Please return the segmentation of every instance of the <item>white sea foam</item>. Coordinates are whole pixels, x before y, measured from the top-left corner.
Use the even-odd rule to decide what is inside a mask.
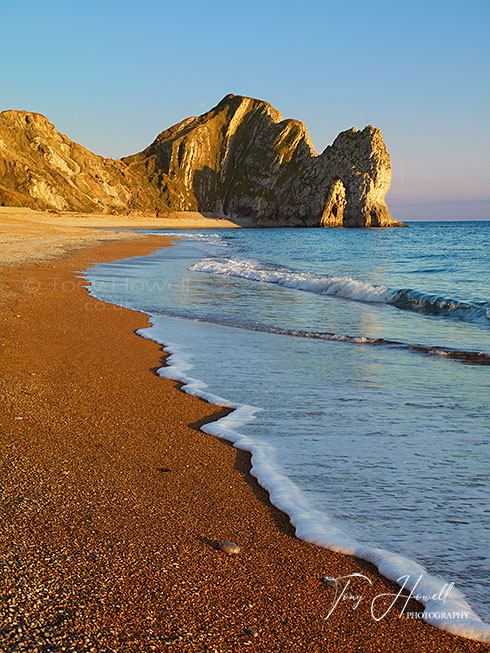
[[[175,232],[155,230],[155,231],[145,230],[145,233],[149,233],[160,236],[165,236],[180,241],[187,241],[192,243],[196,247],[209,254],[219,251],[223,248],[228,248],[232,246],[224,240],[218,233],[211,232],[201,233],[196,232],[188,233],[184,231]]]
[[[383,285],[374,285],[366,281],[361,281],[348,277],[338,277],[293,270],[278,266],[274,267],[251,259],[224,256],[211,256],[196,263],[190,267],[191,271],[208,273],[246,279],[319,294],[336,296],[357,301],[389,304],[404,310],[480,323],[488,326],[490,319],[490,310],[488,302],[473,303],[429,294],[411,289],[391,289]]]
[[[376,286],[366,282],[356,280],[349,277],[329,277],[306,272],[295,271],[280,267],[274,268],[250,259],[210,257],[198,262],[192,266],[189,270],[223,275],[274,284],[293,289],[298,289],[319,294],[334,295],[366,302],[372,302],[387,303],[390,295],[390,289],[384,286]]]
[[[288,514],[299,538],[339,552],[350,554],[375,564],[384,576],[400,583],[408,576],[404,590],[405,594],[414,588],[414,594],[421,595],[420,602],[425,605],[424,621],[452,633],[490,643],[490,627],[475,614],[461,593],[452,588],[443,604],[437,597],[448,586],[445,581],[429,574],[426,569],[409,559],[382,549],[365,546],[342,531],[341,527],[326,515],[310,506],[304,493],[284,475],[275,463],[274,451],[266,444],[261,444],[240,432],[245,424],[252,420],[259,409],[248,405],[233,403],[208,391],[208,385],[190,376],[192,368],[191,356],[182,345],[168,344],[163,348],[170,354],[165,367],[160,368],[159,375],[184,383],[183,390],[216,405],[233,409],[227,416],[201,427],[203,431],[232,442],[238,448],[252,453],[252,474],[269,493],[272,503]],[[242,266],[234,265],[234,272],[246,270],[250,280],[262,281],[322,294],[332,294],[357,300],[389,303],[394,290],[344,277],[327,277],[261,265],[246,260]],[[199,248],[207,253],[221,246],[218,234],[205,235]],[[154,328],[140,330],[139,335],[164,345],[166,333],[160,333]],[[198,269],[197,266],[216,259],[207,259],[193,266],[192,270],[213,272],[233,276],[244,276],[224,271]],[[345,340],[350,337],[341,334],[332,334],[332,339]],[[465,618],[447,618],[451,614],[465,614]],[[360,337],[353,340],[362,344],[367,340]],[[231,259],[222,258],[223,262],[229,263]],[[327,574],[328,569],[318,571]],[[437,350],[437,354],[448,355]],[[194,233],[190,238],[195,241]]]
[[[252,420],[260,408],[234,403],[207,391],[207,384],[192,377],[188,374],[193,367],[185,348],[175,343],[165,343],[154,326],[136,332],[141,336],[159,343],[169,355],[166,366],[159,369],[159,375],[183,383],[182,389],[187,393],[201,398],[213,404],[234,409],[227,416],[201,427],[204,432],[232,442],[236,448],[250,452],[252,465],[251,473],[269,493],[272,504],[288,514],[295,528],[297,537],[305,541],[368,561],[375,565],[383,576],[396,582],[404,588],[404,596],[411,592],[425,607],[423,618],[427,623],[454,634],[484,642],[490,642],[490,626],[483,622],[472,609],[461,592],[452,586],[448,592],[448,583],[439,577],[432,575],[421,565],[403,556],[378,548],[363,545],[347,534],[326,515],[310,506],[304,495],[292,481],[283,475],[274,462],[274,452],[266,445],[255,442],[238,430]]]

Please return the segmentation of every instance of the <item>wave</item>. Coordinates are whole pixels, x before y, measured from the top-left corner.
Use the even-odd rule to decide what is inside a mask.
[[[253,419],[259,408],[244,404],[234,403],[207,391],[207,384],[192,377],[188,373],[193,367],[184,349],[177,344],[165,343],[150,317],[151,327],[138,330],[137,334],[162,345],[168,355],[166,365],[158,370],[159,375],[182,383],[182,391],[201,398],[213,404],[233,409],[228,415],[201,427],[202,431],[233,443],[236,448],[251,453],[251,474],[268,493],[273,504],[288,515],[298,538],[334,551],[354,556],[374,564],[382,575],[398,584],[406,591],[413,593],[425,607],[422,617],[427,623],[451,633],[484,642],[490,642],[490,628],[472,609],[461,592],[441,578],[431,574],[420,564],[401,555],[379,548],[364,545],[344,532],[336,523],[323,513],[311,507],[304,494],[291,480],[284,475],[274,462],[274,452],[266,445],[258,443],[238,430]],[[338,582],[325,576],[324,582]],[[445,597],[441,611],[441,597]]]
[[[453,299],[427,294],[410,289],[400,289],[392,292],[388,302],[398,308],[422,313],[430,315],[437,315],[457,318],[468,321],[484,323],[490,323],[490,306],[487,302],[475,303],[460,301]]]
[[[388,304],[402,310],[407,310],[433,316],[439,316],[490,325],[490,302],[469,302],[428,294],[410,289],[392,289],[383,285],[378,286],[365,281],[361,281],[347,277],[337,277],[292,270],[284,267],[268,265],[253,260],[222,257],[209,257],[191,266],[189,270],[246,279],[324,295],[329,295],[362,302]]]
[[[447,584],[443,580],[431,575],[421,566],[412,560],[385,550],[364,545],[344,532],[325,514],[312,508],[307,499],[307,495],[282,473],[274,461],[274,452],[265,445],[258,443],[241,432],[244,425],[252,420],[259,409],[249,405],[233,403],[208,391],[205,383],[190,376],[193,365],[184,348],[178,345],[166,343],[165,332],[161,333],[154,327],[138,331],[139,335],[164,345],[164,349],[169,355],[165,366],[157,370],[160,376],[173,379],[183,384],[182,390],[199,397],[213,404],[230,408],[231,412],[224,417],[200,428],[205,432],[232,442],[236,448],[252,452],[251,473],[269,493],[272,503],[288,514],[299,538],[333,550],[353,555],[373,563],[384,576],[396,582],[405,576],[409,576],[405,589],[424,596],[421,601],[426,607],[423,617],[426,622],[449,632],[482,641],[490,642],[490,629],[470,607],[462,593],[453,588],[447,596],[444,605],[444,614],[466,614],[465,618],[440,617],[441,602],[432,598],[446,592]],[[241,323],[223,320],[210,316],[175,313],[176,317],[214,321],[236,327],[266,331],[292,337],[314,338],[365,345],[409,348],[426,353],[448,355],[446,350],[381,339],[369,338],[322,332],[290,330],[259,323]],[[88,293],[97,297],[96,286],[92,283]],[[464,355],[470,354],[489,357],[481,352],[460,352]],[[153,325],[154,320],[146,311]]]
[[[379,346],[392,349],[404,350],[431,356],[437,356],[460,361],[467,364],[490,366],[490,354],[482,352],[430,345],[418,344],[383,338],[375,338],[328,332],[312,331],[273,326],[256,321],[247,321],[191,311],[184,311],[153,309],[151,313],[177,318],[212,323],[235,328],[287,336],[371,346]]]
[[[329,277],[306,272],[295,271],[284,267],[268,265],[255,261],[246,259],[209,257],[191,266],[190,270],[247,279],[325,295],[334,295],[366,302],[380,302],[385,303],[390,289],[383,286],[375,286],[367,282],[362,282],[346,277]]]

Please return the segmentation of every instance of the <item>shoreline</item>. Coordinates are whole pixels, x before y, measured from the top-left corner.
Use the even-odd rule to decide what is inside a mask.
[[[369,600],[382,593],[398,593],[399,587],[380,576],[370,564],[298,540],[286,515],[271,505],[267,494],[250,474],[250,456],[198,430],[204,423],[215,420],[224,411],[180,391],[179,385],[155,375],[163,350],[154,342],[134,336],[134,331],[149,325],[147,316],[90,298],[73,271],[93,262],[141,255],[161,246],[164,237],[130,235],[122,242],[114,232],[111,243],[100,244],[31,266],[3,268],[2,350],[5,370],[1,391],[5,401],[0,413],[7,461],[2,473],[8,514],[1,553],[8,572],[1,598],[8,599],[24,642],[42,638],[31,626],[42,618],[49,641],[56,644],[106,646],[110,650],[251,650],[376,651],[488,650],[487,645],[442,632],[416,619],[399,619],[394,609],[380,622],[372,620]],[[327,620],[332,590],[320,581],[323,576],[337,577],[352,573],[366,574],[374,584],[357,588],[366,597],[353,612],[351,601],[342,601]],[[243,549],[237,557],[226,557],[211,545],[217,540],[235,540]],[[409,611],[422,611],[420,604],[411,601]],[[21,597],[14,596],[23,583]]]
[[[330,530],[324,522],[324,516],[306,502],[302,493],[267,457],[257,444],[252,442],[248,436],[241,433],[241,428],[251,420],[257,409],[247,404],[231,402],[223,397],[201,389],[201,380],[188,375],[188,363],[182,360],[179,345],[167,345],[163,340],[145,333],[146,328],[135,332],[140,336],[161,345],[166,355],[165,365],[156,371],[161,377],[178,382],[182,391],[224,410],[225,414],[200,426],[201,430],[250,455],[248,472],[267,493],[269,502],[286,516],[295,531],[295,537],[304,542],[319,546],[330,551],[342,553],[372,564],[383,578],[395,582],[405,596],[410,593],[425,606],[426,619],[420,611],[420,618],[432,626],[467,639],[489,643],[489,628],[472,609],[466,596],[453,588],[454,583],[446,581],[437,574],[432,574],[419,562],[412,558],[381,548],[364,544],[352,538],[345,533],[339,534],[335,527]],[[459,622],[440,617],[441,612],[460,616],[464,613],[467,617]]]
[[[481,619],[468,602],[469,598],[459,588],[452,588],[451,570],[442,577],[434,571],[430,572],[418,557],[416,552],[402,554],[373,545],[369,545],[331,526],[323,513],[317,511],[310,505],[305,496],[274,463],[274,459],[264,453],[262,445],[241,428],[252,420],[257,409],[247,403],[230,403],[228,392],[224,387],[208,389],[206,376],[194,377],[192,364],[188,358],[191,350],[195,356],[201,347],[194,341],[192,345],[169,327],[158,326],[158,310],[156,316],[150,310],[149,315],[152,328],[138,330],[137,334],[161,345],[167,354],[166,365],[157,371],[160,376],[179,382],[183,391],[219,407],[226,407],[230,412],[218,420],[200,427],[204,432],[223,439],[237,448],[250,453],[252,457],[252,469],[248,471],[266,491],[272,503],[287,515],[295,530],[296,537],[304,541],[372,563],[382,576],[403,586],[405,594],[412,591],[425,606],[423,620],[435,627],[460,636],[490,643],[490,626]],[[95,286],[89,290],[92,295],[104,301],[121,301],[111,299],[111,294],[103,293],[101,297],[96,290],[98,278],[96,274]],[[214,360],[220,368],[219,353],[214,351]],[[126,270],[126,261],[121,260],[121,267]],[[444,609],[441,609],[441,596],[444,596]],[[181,243],[177,242],[173,244],[178,248]],[[153,326],[156,317],[157,327]]]

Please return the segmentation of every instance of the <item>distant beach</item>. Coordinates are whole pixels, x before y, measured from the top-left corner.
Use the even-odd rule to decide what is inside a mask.
[[[271,504],[267,494],[250,474],[250,456],[199,430],[228,411],[181,392],[180,385],[155,373],[166,361],[160,345],[134,335],[149,324],[148,316],[90,298],[79,274],[93,263],[146,255],[170,244],[170,238],[100,229],[176,227],[148,217],[54,215],[2,208],[0,212],[1,332],[2,361],[0,423],[3,460],[1,475],[3,498],[0,545],[4,577],[0,589],[2,620],[0,648],[9,652],[21,643],[26,651],[47,649],[141,651],[145,650],[270,651],[487,651],[488,645],[451,635],[428,625],[417,617],[423,610],[421,603],[400,599],[390,608],[400,586],[383,578],[371,564],[298,540],[287,516]],[[344,598],[335,603],[335,588],[330,580],[355,575]],[[236,542],[242,551],[231,557],[215,548],[222,541]],[[193,216],[180,225],[210,225],[209,218]],[[373,619],[373,600],[385,618]],[[370,581],[359,586],[361,575]]]

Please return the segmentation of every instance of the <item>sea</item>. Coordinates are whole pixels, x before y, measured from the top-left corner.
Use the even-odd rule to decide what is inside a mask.
[[[231,229],[191,231],[150,230],[173,237],[174,245],[145,256],[99,264],[84,273],[92,295],[104,301],[147,313],[152,324],[138,334],[161,344],[169,356],[159,375],[183,382],[185,391],[234,410],[226,417],[202,429],[252,453],[252,473],[269,492],[273,503],[289,515],[299,538],[370,561],[425,605],[424,620],[440,628],[484,641],[490,641],[489,556],[490,513],[488,483],[490,444],[490,221],[420,221],[395,229]],[[318,570],[329,581],[329,569]]]

